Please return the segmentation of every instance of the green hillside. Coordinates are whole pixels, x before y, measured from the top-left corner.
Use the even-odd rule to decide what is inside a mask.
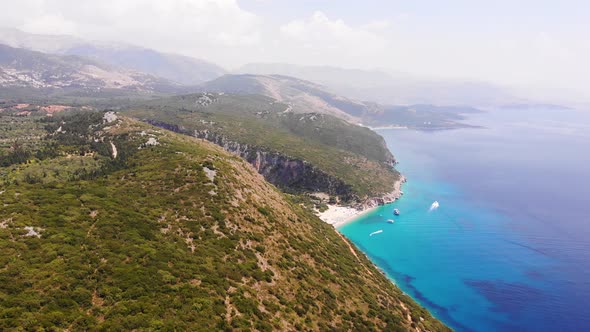
[[[367,128],[354,125],[330,115],[310,113],[304,114],[291,112],[289,105],[277,102],[270,98],[256,95],[194,94],[156,100],[131,107],[128,114],[141,119],[173,126],[180,131],[191,134],[195,131],[213,133],[224,137],[231,141],[256,147],[260,149],[278,152],[310,163],[327,174],[343,181],[359,199],[381,195],[392,190],[394,182],[399,179],[399,174],[392,167],[395,160],[388,150],[382,137]]]
[[[105,330],[182,330],[199,331],[346,330],[359,331],[448,330],[400,291],[357,250],[331,227],[269,184],[244,161],[205,141],[174,133],[127,118],[90,112],[62,117],[22,117],[2,111],[0,192],[0,330]],[[26,129],[30,134],[24,141],[17,133]]]

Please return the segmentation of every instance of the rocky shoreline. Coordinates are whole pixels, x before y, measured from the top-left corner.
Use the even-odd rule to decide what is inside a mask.
[[[394,183],[394,190],[391,192],[378,197],[374,197],[366,199],[361,203],[355,206],[354,207],[362,211],[380,206],[391,203],[400,198],[403,193],[401,189],[402,184],[406,182],[406,178],[402,175],[400,175],[400,179]]]

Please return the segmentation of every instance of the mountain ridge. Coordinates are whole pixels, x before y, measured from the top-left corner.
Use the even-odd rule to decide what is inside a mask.
[[[141,92],[172,91],[180,87],[176,84],[161,78],[138,72],[118,68],[78,56],[70,55],[53,55],[0,44],[0,86],[5,87],[44,89],[78,89],[85,90],[118,89]]]
[[[358,122],[359,119],[348,113],[332,105],[317,95],[319,94],[327,94],[321,90],[322,86],[312,82],[283,75],[262,75],[245,74],[241,75],[226,75],[200,85],[201,89],[206,92],[220,92],[238,94],[258,94],[270,97],[280,102],[285,102],[292,106],[294,111],[300,113],[309,113],[313,112],[333,115],[344,119],[351,122]],[[356,102],[345,100],[352,104]]]
[[[467,127],[470,126],[461,122],[464,118],[463,114],[479,112],[476,108],[465,106],[439,106],[423,104],[393,106],[348,98],[334,93],[324,86],[310,81],[294,77],[276,74],[268,75],[246,74],[236,74],[232,75],[226,75],[200,85],[200,89],[206,92],[229,93],[245,95],[260,94],[288,104],[291,112],[300,113],[317,113],[335,116],[354,124],[378,127],[385,126],[401,126],[420,129],[443,129]]]
[[[310,66],[279,63],[249,63],[233,71],[237,74],[255,74],[262,75],[277,74],[291,76],[315,82],[328,87],[331,92],[362,100],[371,100],[382,104],[390,105],[432,104],[440,106],[470,106],[474,107],[495,106],[512,103],[526,103],[526,99],[515,96],[506,88],[489,83],[465,80],[438,80],[421,78],[408,74],[377,69],[370,70],[342,68],[330,66]]]
[[[211,62],[187,56],[162,52],[153,49],[121,43],[114,43],[90,41],[75,37],[64,35],[47,35],[31,34],[15,29],[0,28],[0,42],[13,47],[24,48],[50,54],[85,56],[107,64],[156,76],[178,83],[189,86],[198,84],[202,82],[216,78],[226,73],[225,69]]]

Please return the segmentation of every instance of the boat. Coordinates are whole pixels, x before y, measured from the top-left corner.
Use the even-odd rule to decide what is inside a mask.
[[[400,213],[399,209],[395,208],[397,209],[393,209],[395,210],[393,211],[395,215],[399,215]]]
[[[391,224],[392,224],[396,221],[392,219],[388,219],[387,222]]]
[[[370,236],[371,236],[382,233],[383,231],[384,230],[380,230],[370,233],[369,237]]]
[[[431,206],[430,209],[430,211],[432,211],[438,208],[439,208],[440,205],[438,201],[434,201]]]

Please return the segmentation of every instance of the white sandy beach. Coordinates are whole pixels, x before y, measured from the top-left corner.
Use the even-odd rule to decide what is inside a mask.
[[[327,223],[332,225],[337,228],[342,226],[355,219],[361,215],[366,213],[372,209],[364,210],[360,210],[353,208],[344,206],[328,205],[328,209],[325,211],[318,214],[320,218]]]

